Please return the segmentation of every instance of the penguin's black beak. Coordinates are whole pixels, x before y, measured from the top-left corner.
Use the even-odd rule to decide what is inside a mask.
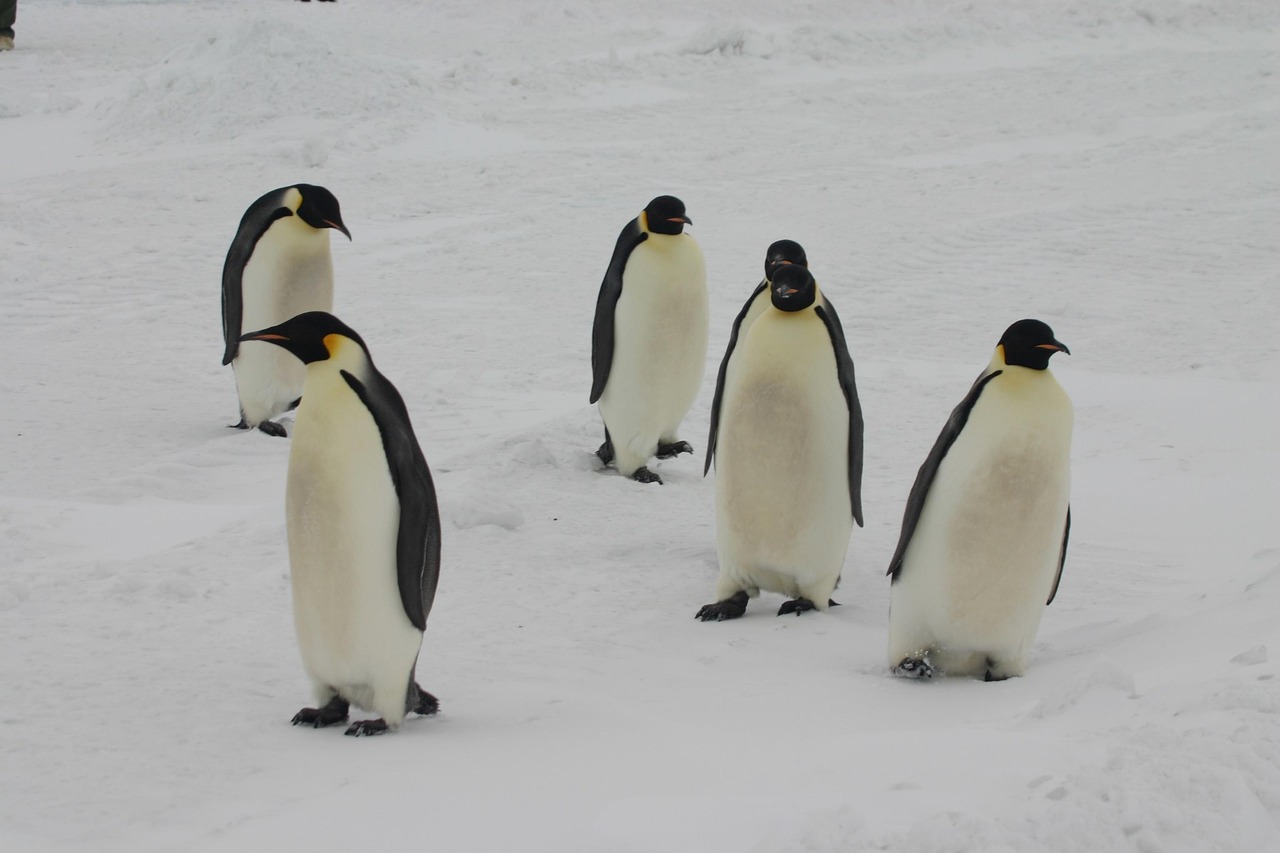
[[[1069,348],[1064,344],[1055,340],[1050,343],[1040,344],[1036,347],[1055,351],[1059,351],[1069,355],[1071,354]]]
[[[671,217],[666,221],[673,222],[677,222],[682,223],[686,225],[692,225],[692,220],[686,216],[682,217]]]
[[[323,221],[326,226],[340,231],[342,233],[348,237],[350,242],[352,239],[351,234],[345,225],[341,221],[335,222],[327,219]]]

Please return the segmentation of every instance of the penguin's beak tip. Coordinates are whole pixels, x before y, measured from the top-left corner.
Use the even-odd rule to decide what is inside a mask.
[[[340,222],[336,222],[329,220],[325,220],[325,224],[329,227],[339,231],[348,237],[349,242],[353,239],[350,232],[345,225]]]

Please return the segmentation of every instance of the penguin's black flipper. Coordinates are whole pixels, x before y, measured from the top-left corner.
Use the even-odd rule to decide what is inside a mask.
[[[722,621],[741,617],[745,612],[749,599],[748,592],[740,590],[724,600],[701,607],[694,617],[702,621]]]
[[[831,340],[836,361],[838,381],[846,399],[849,412],[848,453],[848,476],[852,515],[859,527],[863,526],[861,499],[861,486],[863,463],[864,422],[856,387],[853,363],[838,315],[832,305],[823,297],[822,304],[815,307],[815,312],[826,325]]]
[[[704,469],[704,478],[709,471],[714,457],[718,430],[718,423],[728,365],[740,334],[741,325],[757,296],[767,288],[769,283],[767,279],[761,281],[744,304],[733,323],[729,340],[718,371],[711,412],[710,427]]]
[[[1051,604],[1056,596],[1063,572],[1069,537],[1071,524],[1070,506],[1068,506],[1065,523],[1062,544],[1059,558],[1057,571],[1046,605]]]
[[[988,374],[982,375],[976,380],[963,400],[953,410],[935,443],[918,472],[907,500],[899,541],[887,572],[896,581],[902,568],[905,552],[918,522],[934,478],[943,459],[963,428],[986,383],[1003,373],[997,370]]]
[[[283,187],[264,194],[247,209],[242,218],[227,254],[222,274],[222,317],[225,349],[222,364],[227,365],[237,356],[242,331],[243,303],[242,282],[243,270],[248,263],[259,239],[276,220],[294,214],[289,208],[282,206],[284,195],[291,187]]]
[[[397,569],[399,590],[406,615],[418,630],[425,630],[426,620],[433,603],[438,583],[441,537],[437,499],[431,474],[415,435],[403,399],[392,383],[372,368],[366,384],[345,370],[340,373],[372,414],[380,432],[390,473],[400,505],[397,545]]]
[[[345,722],[349,713],[349,702],[336,694],[323,708],[303,708],[292,719],[292,725],[309,725],[316,728],[324,727]]]
[[[612,257],[601,286],[596,307],[592,338],[592,357],[593,383],[589,403],[597,403],[607,383],[612,364],[614,341],[615,310],[622,291],[623,273],[630,255],[637,245],[645,241],[648,235],[641,227],[638,217],[625,226],[618,237]]]

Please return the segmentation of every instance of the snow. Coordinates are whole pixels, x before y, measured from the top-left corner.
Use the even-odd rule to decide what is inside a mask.
[[[450,851],[974,851],[1280,851],[1280,460],[1274,440],[1280,413],[1280,7],[1271,0],[814,1],[493,3],[22,0],[15,52],[0,54],[0,395],[0,847],[7,851],[330,850],[411,845]],[[324,184],[340,198],[354,241],[334,240],[336,313],[358,330],[407,402],[439,489],[445,535],[441,585],[417,672],[443,712],[373,740],[288,726],[310,695],[293,640],[282,505],[288,441],[236,431],[234,379],[220,363],[219,270],[243,209],[265,190],[297,181]],[[683,435],[703,451],[715,365],[772,240],[798,239],[849,334],[866,421],[865,529],[855,529],[833,611],[780,620],[768,594],[735,623],[696,623],[716,579],[713,482],[689,456],[657,464],[667,485],[644,487],[598,469],[599,416],[587,403],[593,301],[618,230],[655,194],[683,198],[707,258],[713,320],[705,381]],[[912,477],[947,415],[1010,321],[1043,318],[1074,353],[1052,365],[1076,405],[1072,542],[1061,590],[1046,615],[1024,679],[906,684],[886,673],[887,566]]]

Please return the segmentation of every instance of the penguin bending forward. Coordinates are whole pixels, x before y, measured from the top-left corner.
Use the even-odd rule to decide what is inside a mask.
[[[682,229],[691,222],[680,199],[659,195],[622,230],[600,289],[593,328],[592,347],[593,384],[589,402],[597,403],[605,426],[605,441],[595,453],[606,466],[612,462],[620,473],[643,483],[663,481],[645,466],[651,455],[663,459],[693,451],[691,446],[677,437],[677,429],[700,389],[705,367],[709,322],[709,309],[704,260],[696,240]]]
[[[307,311],[331,311],[333,302],[333,274],[328,229],[337,229],[350,238],[350,233],[343,223],[337,199],[324,187],[300,184],[268,191],[246,210],[227,254],[222,275],[222,315],[225,349],[222,363],[233,365],[242,417],[236,428],[258,428],[270,435],[286,436],[285,428],[271,419],[296,406],[303,386],[304,369],[298,361],[280,349],[256,342],[241,343],[243,331],[272,326]]]
[[[349,735],[373,735],[398,727],[407,713],[435,714],[438,700],[415,683],[414,670],[438,581],[441,535],[434,483],[399,392],[374,366],[362,337],[329,313],[308,312],[273,327],[245,335],[243,340],[279,346],[305,364],[306,378],[290,450],[286,506],[295,624],[304,666],[312,682],[319,707],[300,710],[292,723],[322,727],[346,721],[350,703],[380,714],[380,719],[356,721],[345,732]]]
[[[703,606],[695,616],[706,622],[742,617],[749,599],[764,589],[789,596],[777,614],[829,608],[831,594],[839,580],[853,524],[863,525],[860,492],[862,467],[863,421],[855,383],[853,363],[843,334],[808,269],[795,263],[778,265],[772,272],[770,304],[743,333],[732,337],[716,393],[707,464],[715,453],[717,540],[720,569],[715,603]]]
[[[892,577],[889,625],[889,664],[897,675],[926,679],[935,674],[982,676],[989,681],[1022,675],[1045,607],[1055,597],[1065,560],[1070,524],[1069,461],[1073,414],[1071,402],[1047,366],[1052,354],[1069,351],[1044,322],[1027,319],[1012,324],[1003,335],[990,362],[953,412],[919,471],[908,498],[900,538],[888,572]]]

